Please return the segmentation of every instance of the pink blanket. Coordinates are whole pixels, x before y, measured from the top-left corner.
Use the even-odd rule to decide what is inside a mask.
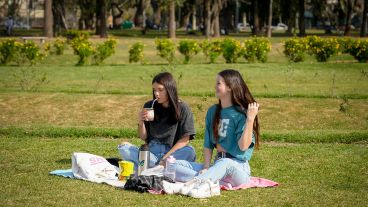
[[[267,179],[256,177],[251,177],[250,182],[246,184],[243,184],[239,186],[232,186],[230,183],[220,182],[221,189],[224,190],[236,190],[249,188],[256,187],[262,187],[260,188],[269,187],[275,187],[279,185],[278,183]]]

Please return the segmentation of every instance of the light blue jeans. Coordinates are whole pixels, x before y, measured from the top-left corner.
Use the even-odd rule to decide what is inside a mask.
[[[158,164],[158,163],[161,159],[171,148],[169,145],[162,144],[154,140],[152,140],[149,144],[150,158],[149,167],[153,167]],[[135,171],[137,174],[138,164],[139,149],[137,146],[130,144],[124,144],[122,145],[118,145],[118,150],[123,160],[133,162]],[[173,153],[170,155],[173,155],[176,159],[177,160],[182,160],[191,162],[195,162],[196,158],[196,156],[195,149],[191,146],[186,146],[177,150]]]
[[[248,161],[241,161],[237,159],[233,158],[222,158],[215,160],[214,164],[205,172],[199,175],[199,171],[203,169],[203,164],[193,162],[189,162],[184,160],[177,160],[175,165],[176,171],[176,181],[186,182],[196,177],[202,180],[211,180],[212,182],[221,181],[229,183],[233,186],[238,186],[242,184],[248,183],[250,180],[250,167]]]

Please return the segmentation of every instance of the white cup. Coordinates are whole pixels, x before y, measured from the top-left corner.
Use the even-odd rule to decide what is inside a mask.
[[[144,108],[144,109],[147,113],[146,121],[153,121],[154,119],[154,109],[152,108]]]

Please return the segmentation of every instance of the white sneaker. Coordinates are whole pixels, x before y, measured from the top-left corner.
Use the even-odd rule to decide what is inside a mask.
[[[180,192],[180,194],[184,195],[188,195],[188,194],[193,188],[201,183],[201,180],[200,180],[195,177],[195,178],[185,183],[184,184],[181,189]]]
[[[174,194],[179,193],[181,189],[184,185],[184,183],[176,182],[178,183],[173,183],[163,180],[163,190],[168,194]]]
[[[218,181],[214,182],[212,182],[208,180],[204,180],[200,183],[201,184],[196,186],[187,194],[190,196],[196,198],[206,198],[220,195],[220,186]]]

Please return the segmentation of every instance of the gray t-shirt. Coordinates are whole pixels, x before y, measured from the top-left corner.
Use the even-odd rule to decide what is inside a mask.
[[[169,115],[173,115],[173,111],[168,108],[165,108],[161,105],[156,102],[154,109],[155,117],[154,121],[144,121],[147,133],[147,138],[148,144],[152,140],[160,141],[160,143],[169,145],[171,147],[181,138],[185,136],[190,136],[190,139],[194,139],[195,133],[194,122],[193,115],[188,105],[183,102],[179,102],[179,107],[181,112],[181,116],[178,122],[174,121]],[[144,103],[144,107],[147,108],[151,107],[152,101]]]

